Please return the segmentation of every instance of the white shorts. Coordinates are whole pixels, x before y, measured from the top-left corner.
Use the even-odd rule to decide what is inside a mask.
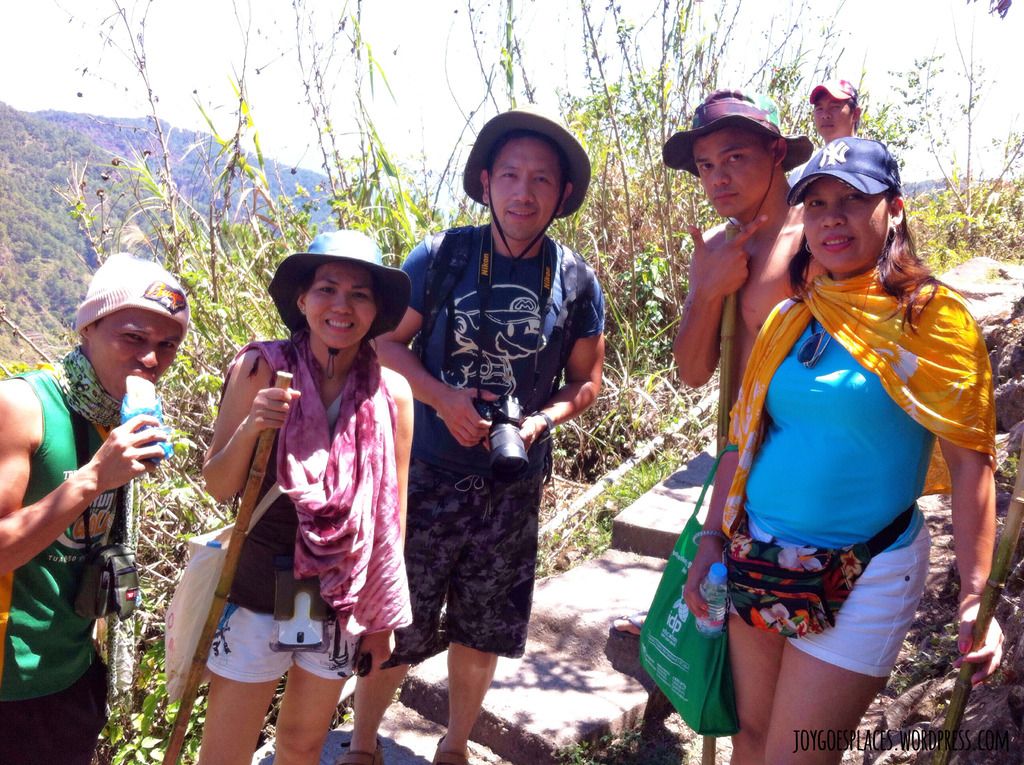
[[[836,617],[836,625],[823,632],[789,639],[791,646],[827,663],[862,674],[877,677],[887,677],[895,664],[904,640],[913,621],[924,587],[929,568],[930,535],[925,523],[914,540],[906,547],[881,553],[873,558],[855,585]]]
[[[324,624],[324,648],[316,651],[275,651],[270,647],[275,631],[273,614],[258,613],[234,604],[227,604],[219,622],[206,664],[212,673],[230,680],[246,683],[261,683],[279,678],[294,664],[320,678],[339,681],[352,675],[359,640],[338,627],[335,619],[328,619]]]

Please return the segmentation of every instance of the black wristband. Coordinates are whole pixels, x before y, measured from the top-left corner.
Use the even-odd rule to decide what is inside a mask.
[[[554,427],[555,429],[555,424],[551,417],[547,413],[542,410],[539,410],[534,414],[543,418],[546,424],[546,430],[549,434],[553,433]]]

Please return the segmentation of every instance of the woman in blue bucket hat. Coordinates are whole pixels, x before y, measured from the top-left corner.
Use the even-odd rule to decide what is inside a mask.
[[[373,672],[390,656],[393,630],[411,621],[402,545],[412,421],[412,395],[405,378],[379,365],[371,339],[397,326],[408,305],[410,282],[401,270],[383,265],[379,248],[364,233],[334,230],[317,236],[306,251],[290,255],[279,266],[268,290],[291,336],[285,340],[251,343],[240,351],[229,368],[214,433],[203,468],[208,492],[224,502],[241,493],[259,433],[268,427],[278,431],[263,490],[265,512],[250,530],[208,660],[212,678],[200,759],[204,765],[249,764],[269,705],[282,675],[289,675],[277,722],[276,755],[278,762],[317,764],[345,680],[353,674]],[[276,371],[293,374],[292,389],[284,390],[272,386]]]

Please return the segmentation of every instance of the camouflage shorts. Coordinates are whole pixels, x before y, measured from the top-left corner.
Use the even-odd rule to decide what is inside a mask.
[[[542,491],[542,474],[537,474],[512,483],[490,482],[480,476],[459,474],[415,460],[410,465],[408,514],[405,554],[413,614],[413,624],[396,632],[396,649],[389,664],[415,664],[446,649],[451,641],[482,651],[512,658],[523,655],[531,609],[536,564],[538,515]]]

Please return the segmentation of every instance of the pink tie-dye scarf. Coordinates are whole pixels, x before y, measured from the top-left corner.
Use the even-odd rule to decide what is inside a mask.
[[[277,439],[277,480],[296,507],[299,524],[296,541],[294,569],[296,578],[319,576],[322,597],[337,612],[340,625],[355,635],[392,629],[411,624],[411,611],[401,542],[395,447],[397,415],[395,403],[387,390],[374,349],[364,342],[351,366],[342,394],[340,412],[332,437],[328,430],[326,411],[320,397],[318,383],[323,373],[310,348],[308,330],[301,330],[289,340],[251,343],[238,356],[253,348],[260,352],[274,370],[293,373],[293,387],[303,393],[292,405],[290,414]]]

